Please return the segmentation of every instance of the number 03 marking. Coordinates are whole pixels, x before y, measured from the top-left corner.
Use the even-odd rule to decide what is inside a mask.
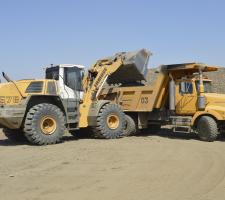
[[[149,100],[148,101],[148,97],[142,97],[141,99],[141,103],[144,104],[148,104]]]

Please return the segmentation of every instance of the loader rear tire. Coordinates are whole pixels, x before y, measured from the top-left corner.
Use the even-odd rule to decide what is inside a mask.
[[[133,118],[128,115],[125,115],[125,128],[123,132],[123,136],[127,136],[136,135],[134,134],[138,131],[137,130],[136,124]]]
[[[11,129],[5,128],[4,127],[3,132],[7,138],[13,142],[25,142],[27,141],[25,135],[24,137],[24,132],[20,129]]]
[[[94,133],[97,138],[111,139],[115,139],[121,137],[125,128],[125,115],[124,113],[118,105],[114,104],[105,104],[100,110],[97,117],[97,126],[93,128]]]
[[[65,131],[65,117],[62,111],[56,106],[51,104],[45,103],[41,104],[36,105],[29,110],[26,117],[24,127],[25,136],[32,144],[41,145],[45,145],[54,144],[60,142],[63,135]]]
[[[212,118],[208,116],[202,116],[199,120],[197,125],[197,129],[198,135],[201,140],[211,142],[215,141],[219,133],[216,121]]]

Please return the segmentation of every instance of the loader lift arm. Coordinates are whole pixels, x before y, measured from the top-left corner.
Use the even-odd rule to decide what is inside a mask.
[[[110,74],[114,73],[122,64],[122,61],[123,60],[119,59],[112,63],[101,61],[102,62],[97,62],[88,72],[88,73],[84,78],[83,83],[84,93],[85,93],[82,104],[80,106],[80,113],[82,113],[80,116],[80,122],[79,127],[86,127],[88,126],[88,122],[87,120],[89,109],[92,103],[97,100],[98,90],[99,92]]]

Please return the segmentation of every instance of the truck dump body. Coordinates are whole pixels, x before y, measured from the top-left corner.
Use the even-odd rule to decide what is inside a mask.
[[[157,78],[154,84],[150,86],[148,85],[143,86],[115,87],[107,87],[103,88],[99,96],[99,99],[106,99],[112,101],[117,104],[121,105],[124,111],[129,112],[135,111],[142,112],[150,112],[155,108],[160,108],[163,103],[165,103],[166,99],[166,95],[168,94],[167,89],[167,83],[169,79],[168,76],[166,76],[164,72],[161,72],[157,74]]]

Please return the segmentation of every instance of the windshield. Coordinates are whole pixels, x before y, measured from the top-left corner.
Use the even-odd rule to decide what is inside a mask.
[[[211,81],[203,81],[204,88],[204,92],[207,93],[212,93],[213,91]],[[196,81],[196,89],[199,93],[199,89],[200,83],[199,81]]]
[[[65,68],[64,74],[65,78],[65,80],[64,80],[66,85],[72,89],[76,91],[80,91],[84,90],[82,88],[83,69],[79,69],[79,68],[74,67],[72,68]]]

